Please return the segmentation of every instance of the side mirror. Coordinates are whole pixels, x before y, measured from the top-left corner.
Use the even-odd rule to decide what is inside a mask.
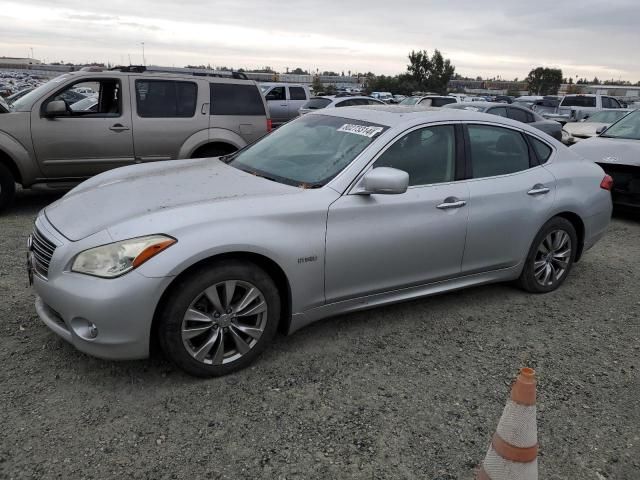
[[[50,117],[61,115],[65,115],[68,113],[66,103],[62,100],[53,100],[46,104],[45,111],[45,115]]]
[[[371,170],[365,175],[361,182],[362,190],[357,193],[362,194],[401,194],[406,192],[409,184],[409,174],[404,171],[388,167],[379,167]]]
[[[607,130],[607,126],[600,126],[602,127],[598,127],[596,131],[596,134],[599,135],[603,133]]]

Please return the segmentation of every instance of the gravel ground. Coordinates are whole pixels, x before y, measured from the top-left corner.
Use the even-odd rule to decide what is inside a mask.
[[[15,207],[0,219],[0,478],[173,479],[191,478],[216,479],[272,478],[276,479],[403,478],[449,479],[472,478],[474,466],[483,458],[519,366],[534,366],[539,374],[538,409],[540,479],[640,479],[640,294],[640,216],[616,216],[606,237],[584,257],[560,291],[535,297],[507,285],[488,286],[326,320],[288,337],[280,337],[251,368],[228,377],[204,381],[188,377],[160,358],[135,362],[107,362],[85,356],[47,330],[34,313],[32,291],[27,287],[24,263],[25,240],[37,211],[56,197],[40,193],[20,192]]]

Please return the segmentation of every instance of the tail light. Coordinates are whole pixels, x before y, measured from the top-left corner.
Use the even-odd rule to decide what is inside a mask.
[[[605,175],[601,182],[600,187],[603,189],[610,191],[612,190],[614,185],[614,181],[612,177],[609,175]]]
[[[271,132],[272,130],[272,121],[271,119],[267,119],[267,132]]]

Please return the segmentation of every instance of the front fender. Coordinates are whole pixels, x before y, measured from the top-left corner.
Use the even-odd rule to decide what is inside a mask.
[[[37,178],[42,175],[35,159],[24,146],[13,137],[5,132],[0,131],[0,151],[6,154],[15,165],[20,174],[23,186],[27,187],[34,183]]]

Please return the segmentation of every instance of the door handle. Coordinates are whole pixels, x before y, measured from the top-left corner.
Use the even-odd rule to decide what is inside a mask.
[[[129,127],[123,125],[119,123],[117,123],[108,128],[112,131],[118,132],[123,131],[129,130]]]
[[[442,210],[443,210],[460,208],[466,205],[466,201],[462,200],[457,199],[459,198],[453,197],[448,197],[440,204],[435,207]]]
[[[532,189],[527,192],[528,195],[532,195],[533,196],[538,195],[545,194],[550,192],[550,188],[543,186],[545,185],[539,184],[537,184],[532,187]]]

